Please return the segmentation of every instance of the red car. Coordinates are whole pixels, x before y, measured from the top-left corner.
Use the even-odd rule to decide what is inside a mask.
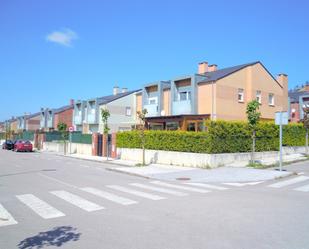
[[[30,141],[18,140],[14,143],[14,151],[19,152],[21,151],[26,152],[31,152],[33,151],[33,147]]]

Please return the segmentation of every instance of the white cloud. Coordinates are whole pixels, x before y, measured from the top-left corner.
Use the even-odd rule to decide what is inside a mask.
[[[69,29],[64,29],[60,31],[55,31],[47,35],[46,38],[47,41],[57,43],[61,45],[69,47],[72,46],[72,41],[78,39],[78,35],[73,31]]]

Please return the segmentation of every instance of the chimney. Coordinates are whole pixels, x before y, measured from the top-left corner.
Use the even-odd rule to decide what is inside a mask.
[[[123,90],[120,92],[125,93],[128,91],[128,90],[129,89],[125,87],[121,89]]]
[[[203,74],[207,72],[208,72],[208,62],[202,62],[198,64],[198,74]]]
[[[114,86],[113,89],[113,95],[117,95],[118,94],[120,89],[119,88],[118,86]]]
[[[70,99],[69,104],[69,105],[73,106],[74,104],[74,99]]]
[[[209,66],[208,69],[209,72],[213,72],[217,70],[217,65],[215,64],[213,64]]]
[[[279,83],[283,88],[282,91],[283,89],[283,101],[284,101],[282,105],[282,111],[288,111],[288,75],[283,73],[282,73],[277,76],[277,80]]]

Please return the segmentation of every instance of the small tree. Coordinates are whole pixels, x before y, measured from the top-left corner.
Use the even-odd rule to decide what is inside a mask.
[[[258,111],[260,106],[260,104],[257,100],[253,100],[247,104],[247,108],[246,112],[248,121],[249,128],[252,133],[252,148],[251,159],[251,163],[254,163],[254,157],[256,141],[256,129],[258,124],[260,120],[261,113]]]
[[[66,156],[66,141],[68,138],[67,128],[67,124],[62,122],[60,123],[58,123],[57,127],[58,131],[62,134],[61,135],[64,145],[64,153]]]
[[[110,128],[108,126],[108,119],[110,116],[110,112],[106,109],[101,109],[101,116],[103,124],[103,133],[105,137],[106,135],[107,139],[107,144],[105,145],[106,149],[107,161],[108,159],[108,135]]]
[[[306,152],[307,156],[309,154],[308,143],[309,123],[309,107],[305,107],[304,109],[303,107],[304,115],[303,123],[306,130]]]
[[[140,128],[139,126],[141,142],[142,152],[142,165],[145,166],[145,134],[146,116],[148,112],[147,113],[147,109],[143,109],[142,111],[138,111],[137,114],[138,118],[140,122]]]

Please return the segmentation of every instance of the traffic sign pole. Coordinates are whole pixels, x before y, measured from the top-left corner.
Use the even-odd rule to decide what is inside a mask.
[[[279,125],[279,160],[279,170],[282,171],[283,157],[283,150],[282,146],[283,134],[283,125],[287,125],[288,123],[288,113],[286,112],[276,112],[275,120],[275,124],[278,125]]]
[[[280,125],[280,135],[279,133],[280,139],[280,150],[279,163],[279,167],[281,172],[282,170],[282,115],[280,115],[280,122],[281,120]]]

